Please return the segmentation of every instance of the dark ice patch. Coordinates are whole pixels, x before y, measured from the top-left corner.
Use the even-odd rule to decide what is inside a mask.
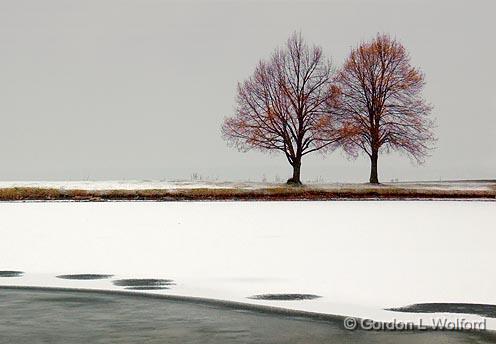
[[[496,305],[484,304],[458,303],[422,303],[401,307],[385,309],[391,311],[401,312],[418,313],[452,313],[471,314],[478,315],[486,317],[496,318]]]
[[[19,271],[9,271],[5,270],[7,271],[0,271],[0,277],[21,277],[24,273],[25,272]]]
[[[167,287],[173,285],[174,285],[174,281],[170,279],[119,279],[121,280],[117,280],[113,281],[113,284],[117,286],[128,287]]]
[[[60,275],[56,276],[57,278],[75,280],[94,280],[105,279],[113,277],[113,275],[107,274],[70,274],[66,275]]]
[[[170,289],[170,287],[162,286],[132,286],[130,287],[125,287],[126,290],[161,290]]]
[[[321,296],[312,294],[261,294],[259,295],[255,295],[247,298],[250,298],[248,299],[265,300],[287,301],[298,300],[310,300],[318,298],[322,297]]]

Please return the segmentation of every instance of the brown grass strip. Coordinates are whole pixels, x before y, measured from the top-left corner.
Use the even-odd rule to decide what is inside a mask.
[[[173,189],[169,190],[159,189],[131,190],[68,190],[48,188],[22,187],[6,188],[0,189],[0,201],[226,201],[230,200],[237,201],[280,201],[303,200],[328,200],[351,199],[361,200],[378,199],[404,200],[427,199],[467,199],[496,200],[496,189],[490,190],[447,190],[403,188],[397,188],[388,186],[378,187],[350,188],[328,188],[322,189],[310,187],[288,187],[283,186],[263,189],[215,189],[207,188],[185,189]]]

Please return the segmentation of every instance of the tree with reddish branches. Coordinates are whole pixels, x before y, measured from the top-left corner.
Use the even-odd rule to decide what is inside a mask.
[[[284,48],[276,50],[270,59],[260,61],[252,76],[238,85],[235,111],[234,116],[226,118],[222,126],[223,138],[243,152],[252,149],[263,151],[281,151],[293,168],[292,177],[288,180],[288,184],[301,184],[300,173],[303,156],[319,150],[331,148],[338,140],[335,135],[338,131],[334,129],[334,123],[326,105],[329,101],[331,80],[333,76],[331,63],[325,59],[321,48],[317,46],[308,47],[300,34],[295,33],[288,40]]]
[[[363,43],[353,50],[336,76],[332,87],[333,93],[338,96],[332,98],[329,104],[332,112],[338,117],[346,134],[342,142],[345,151],[355,158],[359,152],[365,152],[371,159],[370,183],[379,183],[377,170],[379,153],[394,150],[405,152],[418,163],[422,163],[435,139],[432,129],[434,123],[429,117],[432,108],[423,98],[421,94],[425,83],[423,73],[418,69],[411,66],[409,55],[401,43],[385,34],[379,34],[372,41]]]

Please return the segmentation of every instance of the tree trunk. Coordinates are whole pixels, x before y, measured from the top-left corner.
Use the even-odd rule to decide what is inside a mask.
[[[287,184],[299,185],[303,184],[301,182],[300,176],[301,166],[301,160],[297,160],[292,164],[293,168],[293,174],[292,178],[288,179]]]
[[[378,151],[373,151],[371,157],[370,155],[371,163],[371,169],[369,182],[372,184],[379,184],[378,177]]]

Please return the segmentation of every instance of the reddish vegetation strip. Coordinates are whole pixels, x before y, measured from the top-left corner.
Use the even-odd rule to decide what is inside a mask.
[[[280,201],[303,200],[376,199],[404,200],[411,199],[469,199],[496,200],[496,189],[490,190],[445,190],[385,187],[361,188],[321,189],[308,187],[288,187],[257,189],[211,189],[207,188],[166,190],[160,189],[136,190],[64,190],[45,188],[32,188],[28,187],[0,189],[0,201],[33,201],[37,200],[46,201],[57,200],[80,201],[117,201],[132,200],[165,201],[223,201],[227,200],[242,201]]]

